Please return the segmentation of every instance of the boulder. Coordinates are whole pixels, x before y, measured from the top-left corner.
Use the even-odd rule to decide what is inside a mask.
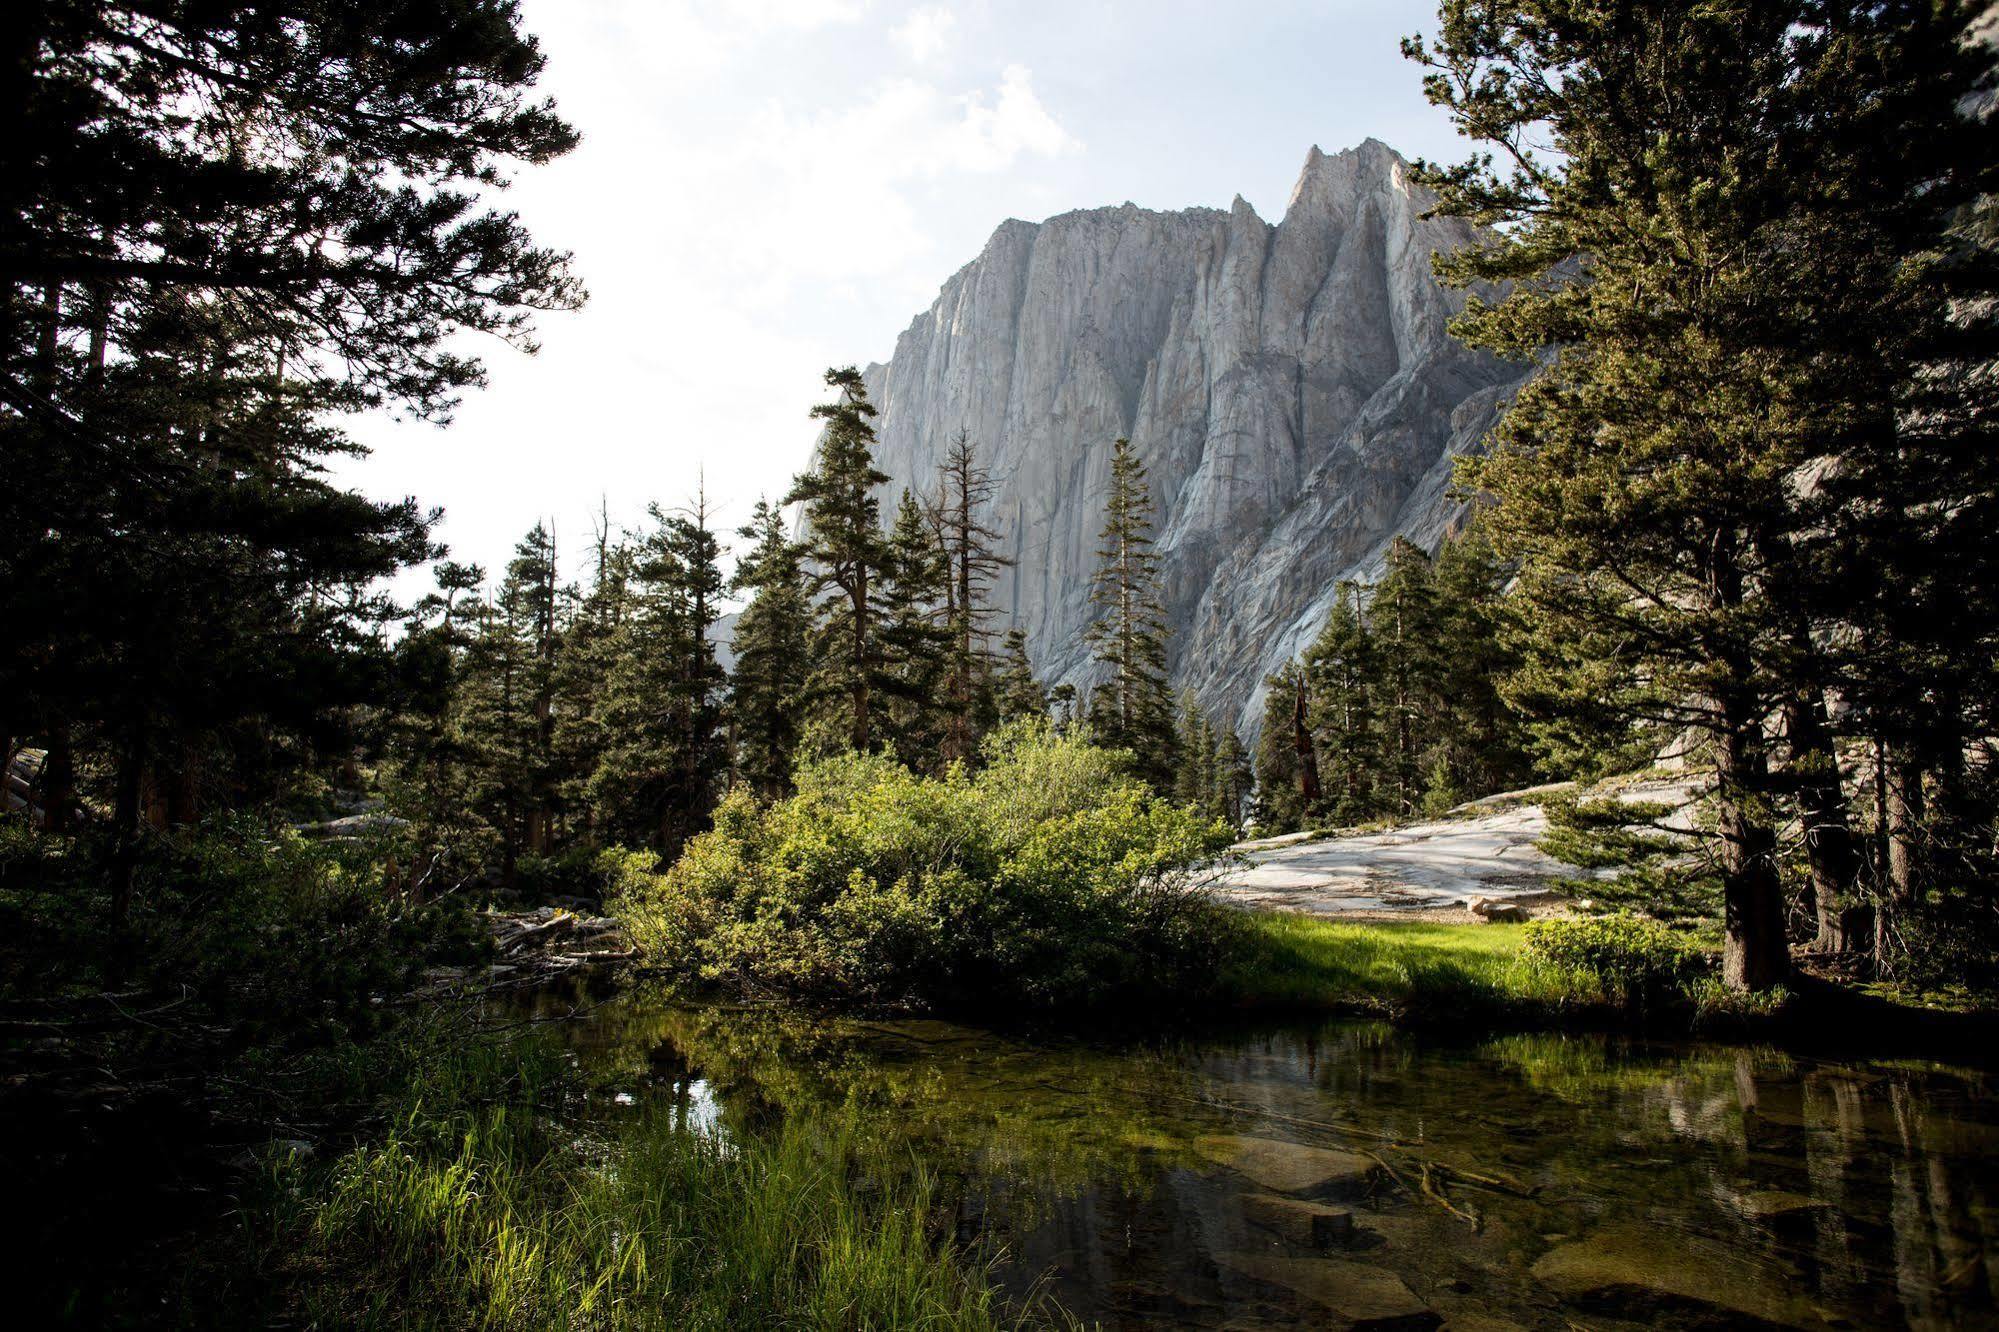
[[[1531,916],[1523,906],[1483,897],[1475,897],[1468,902],[1467,909],[1472,915],[1487,923],[1514,923],[1527,921]]]
[[[1323,1249],[1346,1246],[1355,1234],[1353,1216],[1349,1210],[1303,1200],[1270,1194],[1252,1194],[1244,1197],[1242,1203],[1244,1215],[1250,1222],[1273,1232],[1294,1244]]]
[[[1368,1193],[1380,1168],[1371,1158],[1356,1153],[1252,1136],[1208,1136],[1196,1140],[1196,1150],[1206,1158],[1241,1174],[1265,1189],[1279,1193],[1318,1196],[1358,1197]]]
[[[1658,1227],[1616,1225],[1552,1249],[1532,1266],[1531,1275],[1564,1303],[1649,1323],[1671,1315],[1676,1323],[1718,1328],[1813,1328],[1826,1326],[1811,1308],[1792,1294],[1782,1276],[1715,1242]]]
[[[1359,1332],[1427,1332],[1443,1323],[1442,1316],[1430,1307],[1395,1273],[1363,1263],[1327,1258],[1286,1258],[1246,1253],[1216,1254],[1217,1262],[1225,1268],[1287,1290],[1334,1313],[1336,1326]]]

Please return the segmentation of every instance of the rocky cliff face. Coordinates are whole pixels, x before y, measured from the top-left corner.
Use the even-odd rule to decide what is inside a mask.
[[[1238,196],[1231,210],[1146,211],[1129,205],[1068,213],[1037,224],[1009,220],[898,339],[892,361],[864,372],[880,411],[878,464],[894,478],[888,490],[931,489],[944,448],[961,428],[969,430],[997,486],[987,518],[1015,563],[994,589],[1003,627],[1025,628],[1035,669],[1049,683],[1094,679],[1083,634],[1113,439],[1128,435],[1150,471],[1164,563],[1174,683],[1247,730],[1260,720],[1261,680],[1318,632],[1340,579],[1370,574],[1397,533],[1432,547],[1460,512],[1446,494],[1452,457],[1475,448],[1522,369],[1461,349],[1445,331],[1462,300],[1431,277],[1430,253],[1473,242],[1476,229],[1453,219],[1422,220],[1428,201],[1408,180],[1405,160],[1372,139],[1336,156],[1311,150],[1281,223],[1267,224]]]

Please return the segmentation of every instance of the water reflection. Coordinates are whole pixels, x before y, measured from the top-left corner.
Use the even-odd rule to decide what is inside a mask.
[[[1041,1283],[1072,1312],[1112,1327],[1271,1327],[1968,1326],[1995,1325],[1999,1103],[1984,1072],[1920,1064],[1818,1062],[1767,1050],[1530,1033],[1459,1045],[1357,1023],[1236,1030],[1134,1042],[1010,1038],[938,1022],[865,1023],[623,998],[571,1031],[579,1056],[609,1088],[674,1105],[675,1124],[721,1134],[794,1122],[848,1125],[877,1148],[874,1169],[922,1166],[937,1180],[958,1242],[1003,1256],[994,1274],[1017,1292]]]

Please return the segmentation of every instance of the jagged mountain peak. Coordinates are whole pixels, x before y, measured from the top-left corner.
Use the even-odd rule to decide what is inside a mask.
[[[1451,457],[1475,446],[1520,369],[1470,353],[1448,339],[1444,324],[1463,302],[1433,280],[1429,252],[1468,243],[1477,233],[1454,219],[1423,219],[1400,154],[1372,138],[1331,156],[1313,146],[1281,223],[1264,223],[1239,195],[1229,207],[1158,211],[1125,204],[1063,213],[1038,224],[1008,220],[899,338],[892,359],[865,372],[880,416],[878,461],[896,489],[931,485],[943,449],[962,427],[973,434],[997,486],[986,516],[1015,563],[994,588],[1003,627],[1024,628],[1036,669],[1051,682],[1091,683],[1095,673],[1083,636],[1111,439],[1129,435],[1149,469],[1158,508],[1175,682],[1245,729],[1257,721],[1261,678],[1318,630],[1337,580],[1367,570],[1396,533],[1432,544],[1458,512],[1446,489]]]

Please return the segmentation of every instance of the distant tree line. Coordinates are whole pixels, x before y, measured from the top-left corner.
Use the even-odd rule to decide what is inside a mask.
[[[1083,696],[1038,682],[1017,629],[995,642],[990,585],[1006,563],[981,515],[993,485],[968,434],[950,441],[928,494],[903,491],[884,515],[884,475],[873,462],[873,408],[858,372],[837,368],[825,376],[836,397],[813,411],[825,427],[811,466],[778,501],[762,500],[738,535],[743,545],[731,577],[704,499],[677,511],[653,506],[642,530],[616,536],[600,521],[581,584],[560,579],[556,543],[542,525],[525,536],[494,587],[477,568],[441,562],[437,590],[414,607],[391,654],[396,679],[425,681],[382,715],[376,741],[393,810],[410,821],[429,857],[512,884],[568,854],[624,845],[672,856],[707,824],[722,794],[738,785],[765,802],[789,796],[799,761],[847,750],[888,753],[919,776],[978,762],[984,737],[1008,721],[1042,717],[1065,728],[1085,723],[1156,789],[1233,823],[1241,821],[1249,784],[1241,743],[1193,709],[1177,720],[1166,684],[1165,631],[1145,474],[1125,440],[1114,444],[1094,631],[1104,683]],[[742,603],[731,637],[734,671],[723,669],[714,633],[731,596]],[[803,515],[795,537],[783,514],[791,504]]]
[[[1531,770],[1526,733],[1500,691],[1518,663],[1512,605],[1503,594],[1508,575],[1478,529],[1444,543],[1434,559],[1405,538],[1396,537],[1387,552],[1383,576],[1371,586],[1349,581],[1339,586],[1325,624],[1306,652],[1265,681],[1264,718],[1256,756],[1259,821],[1273,830],[1440,813],[1463,800],[1519,784]]]

